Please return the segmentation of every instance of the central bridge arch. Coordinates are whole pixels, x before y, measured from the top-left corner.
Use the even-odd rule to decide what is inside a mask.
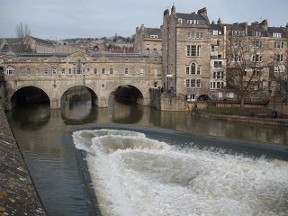
[[[63,104],[63,102],[73,100],[91,100],[91,102],[92,106],[97,105],[98,107],[98,97],[94,91],[94,90],[84,85],[77,85],[69,87],[61,94],[60,102],[61,100],[61,108]]]

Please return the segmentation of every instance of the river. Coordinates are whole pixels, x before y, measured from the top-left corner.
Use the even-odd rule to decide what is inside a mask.
[[[67,105],[61,110],[50,110],[48,106],[18,107],[7,114],[14,134],[23,154],[34,182],[48,214],[53,216],[68,215],[117,215],[121,216],[152,215],[158,216],[208,215],[218,216],[229,215],[288,215],[288,151],[287,128],[202,119],[192,117],[186,112],[162,112],[141,106],[122,105],[114,102],[107,108],[98,108],[86,103],[78,103]]]

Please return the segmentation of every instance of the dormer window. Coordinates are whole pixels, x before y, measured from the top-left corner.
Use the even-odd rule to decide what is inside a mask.
[[[182,24],[183,22],[184,21],[180,18],[178,18],[178,23]]]
[[[194,24],[195,25],[199,24],[199,21],[197,20],[187,20],[187,24]]]
[[[254,32],[254,36],[258,37],[262,37],[262,32],[256,31]]]
[[[239,30],[232,30],[232,36],[245,36],[245,31]]]
[[[150,35],[150,38],[157,39],[158,37],[158,35]]]
[[[281,38],[281,33],[273,33],[273,37],[276,38]]]

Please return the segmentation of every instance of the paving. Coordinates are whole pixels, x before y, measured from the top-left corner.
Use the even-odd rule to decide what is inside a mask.
[[[18,146],[8,123],[8,122],[4,111],[0,103],[0,216],[26,216],[39,216],[46,215],[45,210],[39,197],[32,180],[20,150]]]

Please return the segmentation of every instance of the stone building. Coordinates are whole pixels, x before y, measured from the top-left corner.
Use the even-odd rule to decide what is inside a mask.
[[[144,27],[143,23],[141,26],[136,28],[136,33],[134,43],[134,52],[143,54],[148,55],[152,54],[157,55],[162,55],[162,36],[161,29],[159,28],[150,28]]]
[[[246,23],[223,24],[220,19],[215,23],[209,21],[206,7],[197,11],[199,12],[185,13],[180,13],[176,12],[176,8],[174,4],[171,9],[164,10],[162,30],[162,37],[163,81],[165,88],[179,96],[186,95],[187,99],[194,100],[203,95],[215,100],[230,99],[238,100],[239,94],[239,89],[231,85],[231,80],[236,77],[234,73],[236,68],[239,72],[241,62],[243,76],[241,79],[244,87],[247,91],[243,96],[248,98],[255,97],[262,98],[275,95],[279,90],[279,85],[277,86],[276,78],[280,76],[287,80],[287,72],[285,73],[287,65],[287,27],[268,27],[267,19],[259,23],[255,22],[250,24]]]
[[[188,98],[195,99],[202,94],[207,95],[209,90],[210,72],[210,56],[211,50],[210,27],[210,23],[207,14],[206,8],[201,9],[196,13],[184,14],[186,13],[176,13],[176,9],[174,5],[173,6],[170,14],[169,10],[164,11],[162,31],[163,43],[162,47],[163,59],[163,79],[165,79],[165,88],[174,93],[179,94],[187,95]]]

